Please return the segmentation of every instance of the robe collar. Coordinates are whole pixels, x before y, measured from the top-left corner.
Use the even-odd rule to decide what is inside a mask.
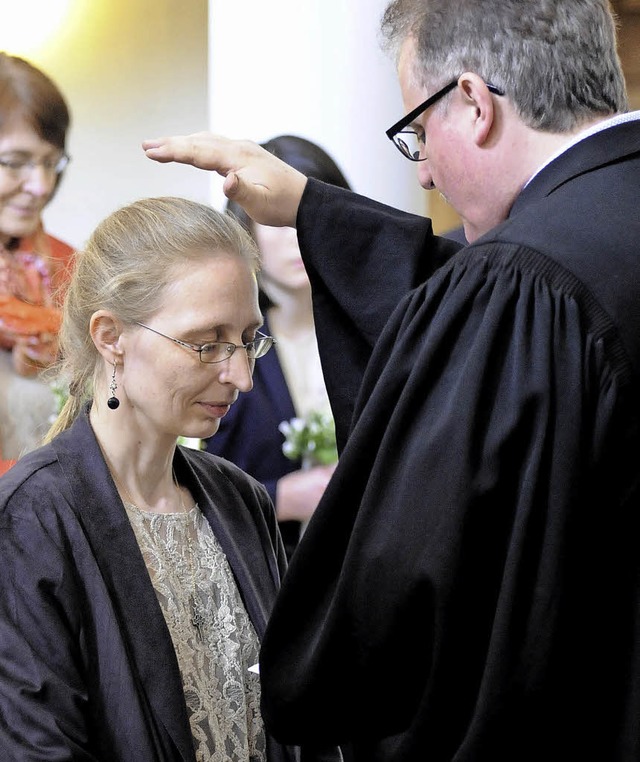
[[[534,201],[549,195],[568,182],[582,175],[622,160],[635,153],[640,153],[640,121],[633,120],[600,131],[574,144],[540,171],[522,191],[516,199],[509,214],[510,217],[516,214],[525,206]]]

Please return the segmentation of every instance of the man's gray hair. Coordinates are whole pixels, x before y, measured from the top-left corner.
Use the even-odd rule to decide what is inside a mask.
[[[415,43],[414,74],[417,84],[429,89],[437,89],[466,71],[475,72],[486,81],[503,89],[524,123],[533,128],[550,132],[571,131],[597,116],[610,115],[628,110],[626,88],[616,44],[616,22],[608,0],[392,0],[382,17],[381,30],[384,47],[398,55],[401,45],[411,37]]]

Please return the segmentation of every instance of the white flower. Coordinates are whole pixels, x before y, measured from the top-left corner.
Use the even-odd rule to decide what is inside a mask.
[[[282,445],[283,454],[291,460],[300,460],[312,464],[330,464],[337,461],[337,452],[335,434],[335,428],[332,416],[328,413],[313,411],[305,418],[295,417],[288,421],[281,422],[278,427],[285,439]]]
[[[289,437],[291,433],[292,429],[291,424],[287,421],[283,421],[279,424],[278,428],[281,433],[286,437]]]

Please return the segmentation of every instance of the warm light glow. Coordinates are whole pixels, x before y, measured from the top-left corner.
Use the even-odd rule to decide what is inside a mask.
[[[41,51],[51,39],[55,37],[67,15],[71,0],[3,0],[0,4],[0,10],[5,6],[10,6],[1,12],[2,20],[0,24],[0,49],[13,55],[26,56]]]

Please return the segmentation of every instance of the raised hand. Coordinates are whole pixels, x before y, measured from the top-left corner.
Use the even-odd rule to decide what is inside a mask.
[[[188,164],[198,168],[216,172],[225,178],[223,188],[225,195],[242,206],[250,217],[260,224],[295,227],[297,211],[307,180],[306,176],[289,166],[252,141],[232,140],[206,132],[201,132],[185,136],[175,136],[144,140],[142,146],[148,158],[162,163],[173,162]]]

